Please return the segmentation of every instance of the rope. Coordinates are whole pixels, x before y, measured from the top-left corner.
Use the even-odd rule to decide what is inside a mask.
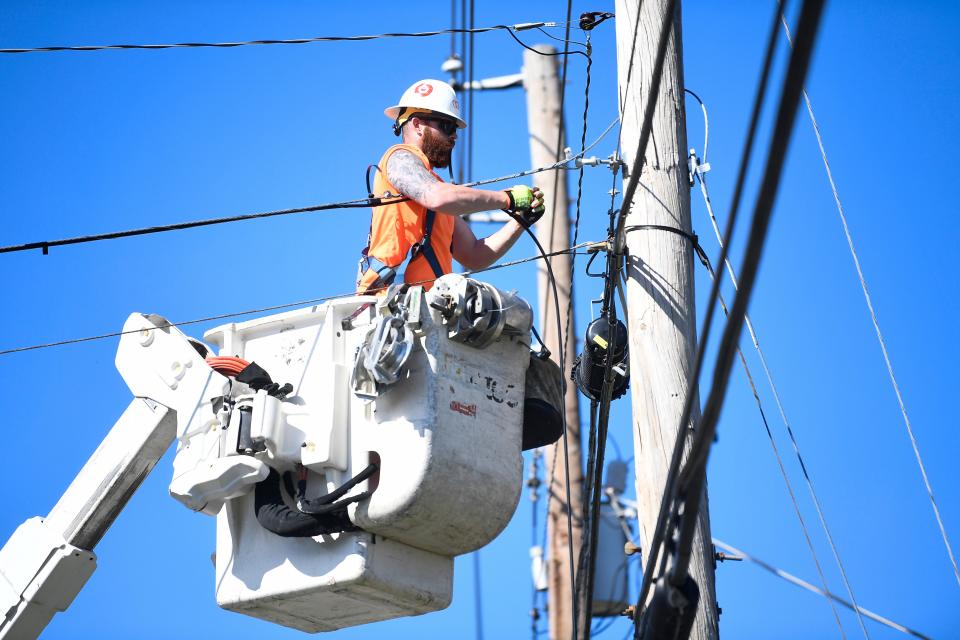
[[[820,129],[816,120],[808,94],[804,88],[802,95],[817,141],[847,242],[882,353],[886,368],[892,384],[919,469],[956,579],[960,585],[960,570],[947,534],[919,448],[912,427],[898,383],[896,379],[888,351],[867,286],[860,261],[854,245],[846,216],[839,197],[838,190],[827,157]],[[781,19],[788,41],[792,45],[792,41],[787,24],[781,13]]]
[[[713,537],[713,544],[732,554],[757,565],[769,572],[789,582],[855,611],[859,614],[893,629],[912,636],[926,640],[931,640],[929,637],[917,631],[888,619],[859,606],[853,604],[828,591],[817,587],[789,573],[771,565]]]
[[[298,39],[242,41],[238,42],[202,43],[89,45],[83,46],[53,46],[29,48],[10,48],[0,49],[0,54],[12,54],[48,52],[117,50],[153,50],[177,48],[228,48],[258,45],[275,45],[306,44],[322,42],[352,42],[391,38],[417,38],[451,34],[472,34],[503,30],[513,36],[513,32],[543,27],[558,26],[553,22],[532,22],[510,25],[498,25],[480,28],[460,29],[449,29],[409,33],[387,33],[372,35],[338,36],[322,36]]]
[[[178,327],[271,311],[314,305],[333,300],[356,296],[356,291],[350,292],[247,310],[216,315],[179,322],[169,322],[159,328]],[[114,332],[48,343],[12,348],[0,351],[0,356],[23,352],[74,344],[121,336],[131,333],[137,333],[141,330],[131,332]],[[580,245],[550,253],[537,255],[512,261],[500,263],[479,270],[462,272],[459,274],[467,276],[514,266],[558,255],[575,252],[592,244],[586,241]],[[408,283],[413,286],[430,282],[433,278],[416,282]]]

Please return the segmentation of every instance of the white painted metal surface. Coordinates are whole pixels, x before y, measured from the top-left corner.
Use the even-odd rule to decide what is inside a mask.
[[[404,616],[417,615],[446,608],[452,599],[453,559],[418,549],[368,533],[344,533],[313,538],[281,538],[263,528],[254,516],[252,494],[228,502],[217,520],[216,595],[218,604],[223,608],[308,632],[327,631]]]
[[[399,299],[353,298],[219,328],[205,336],[225,353],[255,361],[277,382],[292,382],[291,393],[253,389],[210,368],[200,347],[158,315],[132,314],[125,324],[116,363],[135,398],[46,519],[34,518],[22,524],[0,552],[0,639],[37,638],[56,612],[65,610],[95,569],[94,547],[175,436],[178,442],[170,493],[189,508],[218,516],[216,579],[218,601],[223,607],[306,631],[328,630],[446,608],[452,597],[453,556],[484,546],[505,527],[518,501],[521,483],[520,441],[532,311],[525,300],[455,274],[439,280],[428,297],[418,287]],[[305,500],[329,493],[375,462],[380,471],[351,488],[350,524],[363,530],[296,538],[282,537],[264,528],[254,514],[255,486],[273,469],[297,472],[306,485]],[[351,372],[365,373],[367,385],[355,394]]]
[[[0,639],[36,638],[42,632],[54,614],[67,608],[95,569],[96,561],[92,551],[175,437],[177,414],[170,406],[177,406],[180,416],[189,419],[208,384],[222,377],[210,370],[180,332],[160,317],[134,313],[125,323],[117,358],[117,367],[137,397],[128,406],[45,519],[33,518],[21,525],[0,551]],[[172,405],[166,407],[159,398]]]
[[[4,615],[0,620],[0,638],[18,640],[38,637],[55,613],[65,611],[82,588],[96,567],[96,558],[94,554],[71,545],[41,518],[34,517],[21,524],[0,551],[0,610]]]
[[[217,519],[217,600],[222,607],[306,631],[328,630],[446,608],[451,599],[453,556],[484,546],[506,526],[520,497],[522,465],[520,453],[525,372],[529,359],[530,305],[501,291],[479,289],[455,275],[443,278],[425,297],[418,287],[400,301],[401,313],[384,305],[354,312],[377,298],[358,297],[217,328],[204,336],[224,356],[239,356],[264,368],[275,382],[293,384],[293,391],[283,401],[254,394],[252,435],[266,446],[256,457],[281,471],[306,470],[306,499],[332,491],[374,461],[380,472],[352,489],[349,496],[372,490],[372,495],[349,507],[350,520],[363,531],[299,538],[281,537],[263,528],[255,516],[252,486],[245,495],[228,497]],[[373,372],[360,369],[369,382],[361,395],[353,393],[351,376],[360,346],[367,344],[360,363],[385,365]],[[211,430],[186,434],[226,462],[255,459],[213,446]],[[473,310],[492,311],[493,323],[471,314]],[[445,316],[438,308],[451,309],[459,303],[458,312]],[[485,298],[464,299],[464,292]]]

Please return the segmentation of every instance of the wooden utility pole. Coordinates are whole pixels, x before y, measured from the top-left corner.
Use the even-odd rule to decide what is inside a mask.
[[[638,513],[643,555],[647,557],[687,390],[696,380],[690,380],[696,344],[693,265],[693,250],[687,237],[669,231],[646,229],[628,233],[628,302],[631,385]],[[626,221],[627,225],[660,225],[691,231],[685,119],[680,7],[677,1],[672,34],[667,50],[643,172]],[[618,77],[622,124],[621,146],[627,168],[634,165],[667,0],[616,0]],[[703,497],[689,570],[702,595],[690,639],[711,640],[719,637],[714,582],[714,565],[706,497]],[[700,417],[697,408],[692,419]]]
[[[564,329],[570,333],[565,346],[556,326],[556,308],[546,268],[540,265],[538,275],[541,335],[556,361],[562,351],[565,355],[564,379],[568,380],[565,401],[570,477],[570,498],[572,503],[574,563],[579,556],[582,540],[582,489],[583,479],[577,389],[569,380],[569,373],[576,355],[575,323],[571,313],[571,255],[565,254],[550,258],[557,285],[561,322],[566,323],[569,314],[571,323]],[[567,640],[573,636],[572,587],[570,581],[569,540],[567,522],[566,483],[563,444],[561,440],[548,448],[546,459],[547,474],[553,473],[548,489],[550,509],[547,516],[548,542],[548,585],[549,630],[551,640]],[[532,167],[556,163],[558,135],[562,121],[560,109],[561,86],[557,71],[557,57],[541,55],[528,51],[524,53],[523,84],[526,91]],[[564,172],[544,172],[535,175],[532,182],[545,194],[546,212],[536,226],[538,238],[548,253],[570,247],[570,231],[566,176]],[[552,46],[537,44],[536,49],[544,53],[557,53]],[[564,139],[561,131],[559,149],[564,149]]]

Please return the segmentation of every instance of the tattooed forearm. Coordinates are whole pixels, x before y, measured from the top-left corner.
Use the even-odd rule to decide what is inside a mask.
[[[387,179],[404,195],[416,200],[421,200],[429,190],[433,186],[439,182],[424,166],[422,162],[412,153],[402,149],[394,152],[390,157],[387,164]]]

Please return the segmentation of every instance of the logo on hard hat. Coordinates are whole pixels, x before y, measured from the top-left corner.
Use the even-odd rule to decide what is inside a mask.
[[[414,92],[423,97],[425,97],[431,94],[433,90],[433,86],[431,84],[423,82],[425,83],[420,83],[414,88]]]
[[[459,111],[460,106],[458,101],[454,98],[452,101],[452,106],[455,111]]]

